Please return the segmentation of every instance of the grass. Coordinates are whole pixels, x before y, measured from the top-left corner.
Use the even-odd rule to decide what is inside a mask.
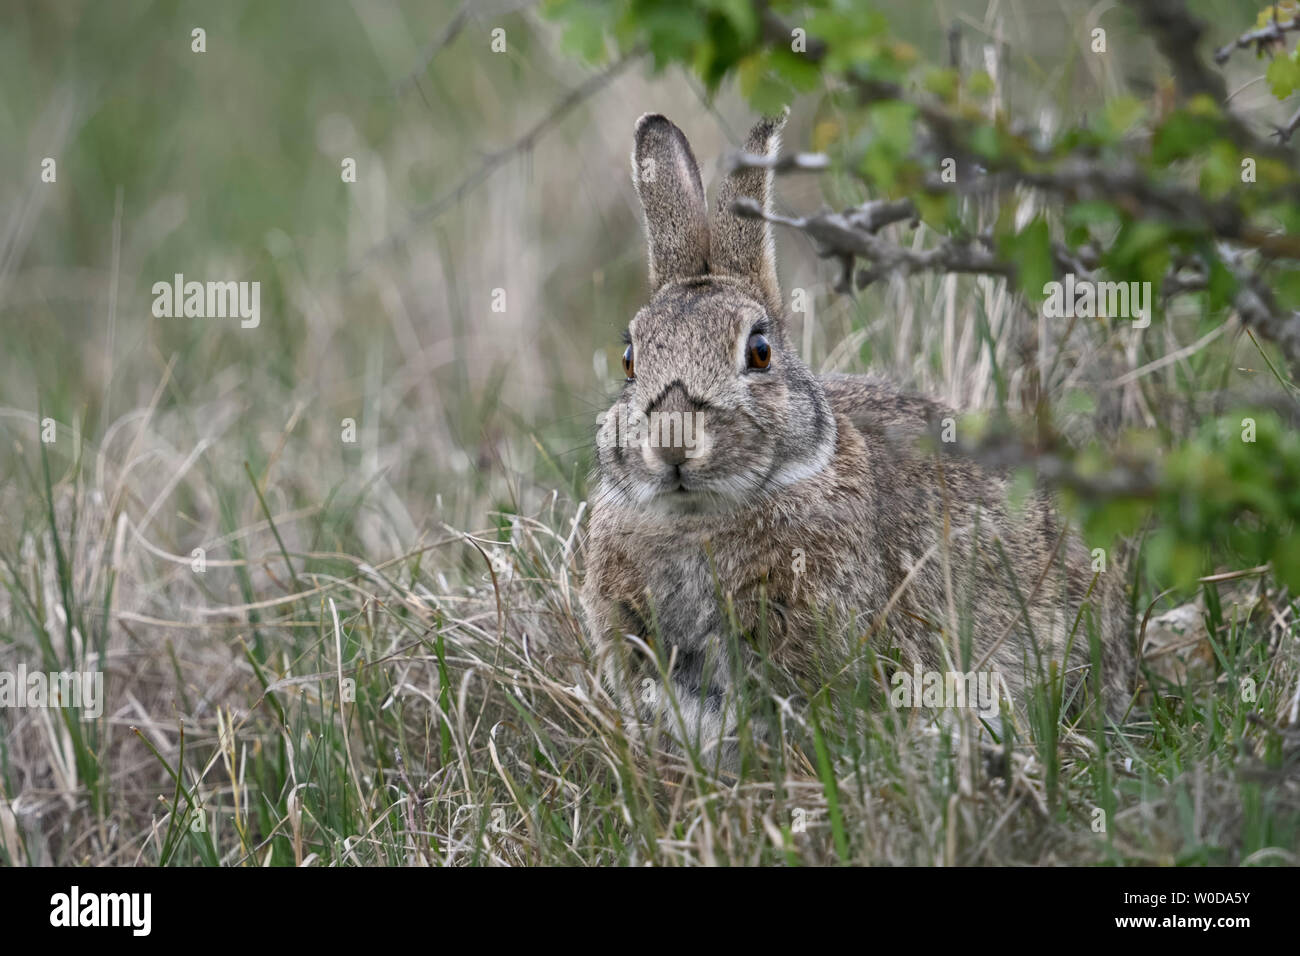
[[[873,643],[808,694],[806,706],[782,706],[762,683],[745,691],[740,710],[777,721],[785,744],[771,749],[745,740],[739,776],[715,772],[706,754],[677,754],[627,725],[594,676],[596,664],[574,605],[580,576],[576,505],[557,495],[535,514],[497,513],[492,527],[462,532],[450,527],[383,561],[310,547],[312,525],[344,524],[347,510],[260,521],[236,532],[241,558],[216,559],[199,575],[185,555],[161,563],[151,586],[208,594],[199,625],[153,626],[154,641],[107,639],[117,583],[134,575],[86,528],[114,527],[73,472],[29,491],[44,498],[45,523],[30,527],[18,552],[1,552],[10,608],[39,641],[50,668],[85,667],[101,653],[111,692],[106,718],[82,724],[68,711],[17,713],[0,751],[5,798],[3,862],[228,865],[722,864],[1293,863],[1300,832],[1300,803],[1287,715],[1300,674],[1293,603],[1247,619],[1204,584],[1214,666],[1178,685],[1147,675],[1157,687],[1137,718],[1119,730],[1064,719],[1060,675],[1047,674],[1023,723],[996,744],[964,718],[890,708]],[[262,513],[266,498],[247,481],[225,494]],[[122,630],[135,637],[143,616],[121,615]],[[1255,700],[1240,692],[1252,680]]]
[[[108,698],[103,717],[82,722],[73,711],[0,708],[0,863],[117,865],[1296,864],[1300,859],[1298,607],[1265,573],[1204,581],[1196,593],[1168,594],[1139,567],[1133,586],[1138,617],[1197,600],[1205,638],[1147,646],[1147,693],[1121,728],[1065,717],[1062,676],[1045,671],[1024,717],[996,742],[964,715],[892,708],[880,675],[888,628],[792,695],[773,667],[736,702],[742,715],[780,727],[774,747],[742,736],[739,775],[718,772],[707,754],[669,752],[662,733],[629,726],[594,676],[599,663],[577,616],[591,429],[618,361],[618,329],[642,302],[644,263],[625,157],[634,117],[663,103],[708,157],[750,116],[731,93],[708,105],[682,76],[628,73],[393,252],[366,251],[536,120],[585,74],[560,56],[554,30],[526,13],[510,14],[511,55],[485,59],[472,44],[479,22],[427,67],[422,90],[390,91],[448,15],[421,4],[361,31],[344,5],[302,17],[248,3],[211,20],[208,59],[135,57],[132,44],[188,37],[192,10],[84,15],[74,28],[35,12],[1,37],[4,88],[26,91],[0,119],[0,148],[51,149],[35,130],[62,129],[61,192],[36,193],[16,178],[0,182],[8,238],[0,263],[5,356],[0,382],[0,668],[102,669]],[[1141,337],[1112,322],[1052,327],[987,278],[918,276],[846,298],[828,294],[828,270],[790,236],[778,235],[784,288],[812,290],[816,307],[790,330],[815,369],[881,372],[968,409],[1033,409],[1041,391],[1070,437],[1087,440],[1105,423],[1159,433],[1167,444],[1189,435],[1221,390],[1293,388],[1235,328],[1194,348],[1225,321],[1182,299]],[[150,283],[176,273],[262,279],[264,322],[256,331],[148,318]],[[1095,91],[1043,50],[1037,75],[1011,92],[1095,109]],[[778,204],[796,212],[861,199],[852,182],[782,181]],[[66,113],[39,51],[55,43],[80,52],[83,99]],[[1005,21],[1013,49],[1088,34]],[[341,151],[385,175],[348,194],[336,178]],[[796,106],[787,143],[807,143],[820,117]],[[918,42],[936,37],[929,13],[903,12]],[[1125,88],[1116,57],[1099,65],[1101,88]],[[223,106],[218,134],[205,126],[215,104],[258,103],[252,114]],[[231,143],[264,143],[247,165],[231,161]],[[158,159],[202,133],[183,163]],[[486,305],[501,286],[511,306],[499,316]],[[228,57],[233,41],[249,43],[254,56]],[[1093,640],[1085,615],[1075,640]]]

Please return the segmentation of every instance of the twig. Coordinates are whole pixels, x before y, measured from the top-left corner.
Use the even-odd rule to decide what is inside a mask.
[[[1283,126],[1275,127],[1275,134],[1281,143],[1288,143],[1297,128],[1300,127],[1300,109],[1297,109]]]
[[[416,226],[429,222],[457,204],[485,181],[500,167],[513,157],[534,147],[537,141],[578,105],[606,86],[611,79],[641,56],[638,50],[624,56],[572,89],[550,111],[510,145],[489,155],[474,169],[445,194],[412,214],[405,227],[372,246],[364,255],[364,259],[369,260],[393,250],[405,243]],[[349,278],[359,272],[358,267],[348,273]]]
[[[441,31],[426,47],[421,53],[417,62],[402,78],[393,85],[393,94],[400,94],[416,83],[419,77],[425,73],[437,53],[452,43],[462,31],[468,21],[474,0],[463,0],[461,5]]]
[[[978,240],[945,239],[932,248],[918,251],[880,238],[876,233],[886,225],[917,216],[913,204],[906,200],[892,202],[874,201],[842,213],[824,212],[805,217],[788,217],[765,212],[760,204],[748,197],[733,202],[732,210],[741,216],[760,219],[798,229],[812,240],[818,257],[837,259],[844,270],[837,288],[847,292],[854,284],[861,289],[886,273],[895,272],[904,275],[922,271],[938,271],[1014,275],[1015,265],[1000,261]],[[859,257],[871,261],[872,267],[853,275],[853,263]]]
[[[727,174],[742,169],[770,169],[777,173],[802,172],[819,172],[830,168],[829,157],[821,153],[789,153],[772,157],[739,151],[729,155],[724,167]]]
[[[877,235],[878,231],[888,225],[907,220],[916,224],[916,209],[910,200],[871,201],[840,213],[824,212],[804,217],[789,217],[765,212],[755,200],[743,198],[733,202],[732,210],[743,217],[758,218],[800,230],[810,238],[818,257],[837,260],[844,269],[837,290],[862,289],[886,275],[895,272],[903,276],[926,271],[996,275],[1015,280],[1018,271],[1015,263],[997,258],[992,249],[992,239],[986,235],[964,238],[940,238],[938,244],[928,249],[919,250],[892,242]],[[1058,274],[1072,273],[1081,278],[1089,277],[1098,264],[1096,251],[1087,246],[1072,251],[1061,242],[1052,245],[1053,258]],[[856,258],[870,260],[871,267],[852,272]]]
[[[464,0],[460,6],[438,35],[434,37],[420,54],[416,64],[399,80],[393,85],[392,93],[401,94],[418,82],[420,76],[424,74],[438,53],[455,41],[471,19],[480,19],[485,11],[481,11],[475,16],[473,9],[477,0]],[[502,16],[520,11],[535,5],[538,0],[524,0],[497,11],[489,11],[495,16]]]
[[[1010,160],[1000,161],[984,175],[955,187],[967,193],[1027,184],[1068,198],[1104,198],[1135,218],[1156,216],[1256,251],[1269,258],[1300,260],[1300,238],[1251,224],[1247,213],[1232,199],[1208,200],[1189,188],[1153,181],[1135,162],[1102,161],[1078,154],[1066,156],[1047,169],[1030,169]],[[819,256],[838,259],[843,269],[836,289],[849,292],[855,284],[852,269],[854,257],[868,258],[874,265],[855,276],[859,289],[889,271],[908,273],[924,270],[991,273],[1016,278],[1015,264],[997,260],[984,239],[944,239],[935,248],[919,252],[886,242],[852,220],[852,211],[843,214],[825,213],[803,218],[767,216],[770,221],[801,229],[812,238]],[[1226,90],[1221,77],[1203,64],[1196,51],[1205,27],[1188,13],[1183,0],[1127,0],[1172,66],[1183,95],[1207,94],[1217,103],[1226,103]],[[1270,289],[1260,278],[1235,265],[1239,287],[1234,303],[1244,324],[1276,343],[1294,366],[1300,369],[1300,314],[1279,310]],[[910,97],[901,87],[850,71],[845,77],[863,101],[893,100],[910,103],[941,147],[961,154],[970,122],[932,102]],[[1260,139],[1228,110],[1224,117],[1225,131],[1241,149],[1290,161],[1291,152]],[[791,27],[764,5],[760,17],[765,40],[774,46],[788,47]],[[1084,255],[1053,244],[1053,258],[1062,271],[1078,272]],[[1202,286],[1199,277],[1189,280],[1176,273],[1166,281],[1168,295]],[[804,59],[818,64],[827,53],[825,43],[808,36]],[[738,214],[763,217],[763,211],[742,201],[733,207]],[[1300,123],[1299,110],[1279,136],[1285,141]],[[1050,162],[1054,157],[1042,154],[1037,158]]]
[[[1184,0],[1127,0],[1129,6],[1134,8],[1140,22],[1154,37],[1157,47],[1172,67],[1178,87],[1188,98],[1201,94],[1209,95],[1215,104],[1228,105],[1226,86],[1221,76],[1203,63],[1197,50],[1205,28],[1203,22],[1193,17],[1187,10]],[[1268,150],[1270,155],[1276,155],[1272,144],[1256,136],[1237,115],[1225,109],[1225,119],[1237,144],[1251,150]],[[1223,50],[1215,53],[1216,62]]]
[[[1257,53],[1262,53],[1273,44],[1285,45],[1286,39],[1284,34],[1288,31],[1300,31],[1300,20],[1293,19],[1282,22],[1278,20],[1276,4],[1274,7],[1274,16],[1265,26],[1243,34],[1231,42],[1216,50],[1214,57],[1216,64],[1221,65],[1227,61],[1235,50],[1255,46]]]
[[[1004,430],[997,430],[976,442],[956,442],[940,443],[939,448],[944,453],[975,460],[990,471],[1004,472],[1023,467],[1032,467],[1040,481],[1053,486],[1067,488],[1083,499],[1107,501],[1117,497],[1148,499],[1154,497],[1159,489],[1159,470],[1156,461],[1117,457],[1105,473],[1086,474],[1078,470],[1070,453],[1049,447],[1039,448]]]
[[[1271,290],[1263,282],[1252,276],[1245,280],[1239,275],[1240,284],[1234,303],[1245,325],[1258,331],[1265,337],[1277,344],[1294,368],[1300,368],[1300,313],[1282,311],[1278,309]]]
[[[1232,324],[1232,318],[1216,327],[1195,342],[1169,353],[1145,365],[1130,371],[1109,382],[1107,387],[1120,387],[1138,379],[1149,373],[1177,362],[1199,351],[1224,333]]]

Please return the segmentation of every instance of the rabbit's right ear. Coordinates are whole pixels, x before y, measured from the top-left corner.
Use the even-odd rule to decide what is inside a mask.
[[[708,268],[709,236],[705,196],[697,163],[687,140],[679,128],[660,114],[645,114],[636,123],[633,157],[633,179],[644,210],[649,248],[650,284],[655,291],[671,280],[705,274]]]

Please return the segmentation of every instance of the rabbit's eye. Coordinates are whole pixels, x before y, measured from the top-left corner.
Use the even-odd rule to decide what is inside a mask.
[[[630,343],[623,352],[622,361],[626,377],[630,382],[634,377],[634,366],[633,349]]]
[[[755,332],[749,337],[747,349],[747,364],[750,369],[765,369],[770,365],[771,353],[770,345],[764,335]]]

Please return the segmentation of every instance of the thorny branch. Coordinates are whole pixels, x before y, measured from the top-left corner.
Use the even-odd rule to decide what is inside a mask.
[[[1217,50],[1214,55],[1215,62],[1220,65],[1224,64],[1236,49],[1254,47],[1257,53],[1271,52],[1277,47],[1284,47],[1286,42],[1285,32],[1290,31],[1300,31],[1300,19],[1279,20],[1275,5],[1273,17],[1265,26],[1245,33]]]
[[[771,157],[741,151],[733,156],[727,165],[726,172],[730,173],[743,168],[770,169],[777,173],[800,172],[819,172],[830,168],[829,158],[823,154],[801,152]]]
[[[890,241],[877,234],[886,225],[916,217],[910,201],[870,201],[840,213],[824,212],[804,217],[789,217],[765,212],[753,199],[739,199],[731,206],[738,215],[762,219],[802,231],[812,241],[817,256],[839,262],[842,271],[835,288],[842,293],[863,288],[889,274],[907,275],[927,271],[997,275],[1015,281],[1018,273],[1015,263],[996,257],[989,235],[966,238],[941,238],[934,247],[919,250]],[[1281,311],[1268,285],[1237,258],[1226,263],[1239,284],[1233,302],[1244,323],[1278,345],[1291,362],[1300,362],[1300,313]],[[1052,259],[1058,274],[1072,273],[1086,279],[1101,265],[1098,251],[1087,246],[1072,250],[1060,242],[1052,243]],[[1163,297],[1204,290],[1208,285],[1208,273],[1202,262],[1176,262],[1161,284]],[[858,258],[867,260],[871,265],[853,272]]]
[[[1300,125],[1300,109],[1297,109],[1283,126],[1275,128],[1275,132],[1281,143],[1288,143],[1296,130]]]
[[[1152,181],[1134,162],[1104,162],[1084,156],[1069,156],[1049,170],[1031,170],[1006,160],[972,183],[957,186],[931,181],[928,189],[957,188],[969,193],[1027,185],[1071,199],[1102,197],[1136,216],[1151,215],[1172,223],[1207,227],[1217,239],[1260,252],[1267,259],[1300,259],[1300,237],[1267,231],[1249,222],[1241,207],[1230,199],[1208,200],[1192,189]],[[910,203],[869,202],[838,214],[828,211],[800,218],[768,214],[751,201],[740,200],[732,207],[740,215],[763,218],[803,231],[813,242],[818,255],[841,264],[838,291],[861,288],[887,274],[932,271],[994,274],[1016,281],[1016,264],[997,258],[989,236],[944,238],[925,251],[902,246],[876,235],[883,225],[916,217]],[[1128,0],[1169,61],[1183,95],[1207,94],[1220,104],[1227,100],[1222,77],[1206,67],[1196,52],[1205,28],[1187,13],[1183,0]],[[1278,345],[1294,367],[1300,368],[1300,314],[1280,309],[1263,277],[1247,268],[1235,254],[1223,256],[1239,284],[1234,303],[1244,323]],[[892,99],[912,104],[937,144],[950,153],[962,154],[963,130],[969,122],[933,103],[913,98],[895,85],[853,74],[847,78],[865,101]],[[1058,271],[1086,275],[1100,265],[1096,250],[1072,250],[1057,241],[1051,250]],[[733,159],[734,166],[768,166],[780,171],[813,169],[819,163],[806,156],[765,159],[741,154]],[[1243,148],[1267,155],[1279,156],[1278,147],[1261,141],[1229,112],[1225,121],[1226,131]],[[1206,288],[1207,270],[1188,275],[1178,263],[1162,284],[1165,296]],[[787,45],[791,28],[769,9],[764,9],[761,22],[766,40],[773,44]],[[805,56],[816,63],[826,56],[825,43],[809,37]],[[1285,141],[1300,122],[1299,110],[1279,136]],[[869,266],[853,273],[858,258],[868,260]]]
[[[1205,26],[1186,11],[1185,0],[1128,0],[1128,4],[1135,9],[1139,20],[1154,36],[1158,47],[1172,68],[1179,88],[1186,97],[1205,93],[1217,104],[1224,106],[1227,121],[1234,140],[1243,148],[1294,162],[1290,154],[1276,151],[1271,144],[1259,139],[1238,116],[1226,108],[1228,101],[1225,85],[1221,76],[1210,69],[1200,58],[1198,48]],[[1224,52],[1222,48],[1214,54],[1216,61],[1222,63],[1219,57]]]
[[[843,271],[836,290],[844,292],[863,287],[889,273],[904,275],[925,271],[998,274],[1010,277],[1015,275],[1015,265],[997,259],[990,249],[987,238],[983,237],[968,240],[944,239],[930,249],[916,250],[883,239],[876,233],[887,224],[916,218],[916,210],[909,200],[868,202],[841,213],[825,212],[806,217],[787,217],[767,212],[753,199],[743,198],[733,202],[732,211],[747,218],[759,218],[803,231],[813,242],[817,256],[839,260]],[[856,258],[869,259],[871,267],[852,273]]]
[[[1159,467],[1154,460],[1117,459],[1110,462],[1105,472],[1088,474],[1079,468],[1069,452],[1051,448],[1041,448],[1008,431],[994,431],[979,441],[939,444],[939,448],[947,454],[973,460],[990,471],[1003,473],[1025,467],[1033,468],[1039,481],[1052,486],[1067,488],[1083,499],[1104,501],[1120,497],[1147,499],[1155,497],[1160,487]]]
[[[938,440],[938,430],[932,432],[933,445],[941,455],[976,461],[987,470],[1005,475],[1021,468],[1032,469],[1040,483],[1068,489],[1084,500],[1104,501],[1119,497],[1150,499],[1158,495],[1161,489],[1160,461],[1151,452],[1117,451],[1109,458],[1105,472],[1081,466],[1074,450],[1058,436],[1050,434],[1029,437],[1016,431],[1009,421],[996,419],[980,438],[945,442]],[[1292,427],[1300,426],[1300,405],[1290,396],[1222,393],[1214,395],[1215,415],[1232,406],[1270,411]]]
[[[1188,13],[1183,0],[1128,0],[1130,6],[1135,7],[1140,21],[1155,37],[1157,45],[1172,67],[1180,90],[1187,96],[1206,94],[1216,103],[1226,107],[1228,100],[1222,78],[1203,63],[1197,50],[1205,26]],[[1272,144],[1258,138],[1237,115],[1225,109],[1227,123],[1235,142],[1249,150],[1293,162],[1293,157],[1286,153],[1276,151]],[[1214,60],[1221,65],[1230,55],[1234,47],[1253,34],[1248,34],[1215,52]],[[1287,21],[1275,27],[1271,25],[1253,33],[1272,33],[1275,28],[1279,39],[1284,29],[1300,29],[1300,25]],[[1275,134],[1286,144],[1300,119],[1300,114]]]

